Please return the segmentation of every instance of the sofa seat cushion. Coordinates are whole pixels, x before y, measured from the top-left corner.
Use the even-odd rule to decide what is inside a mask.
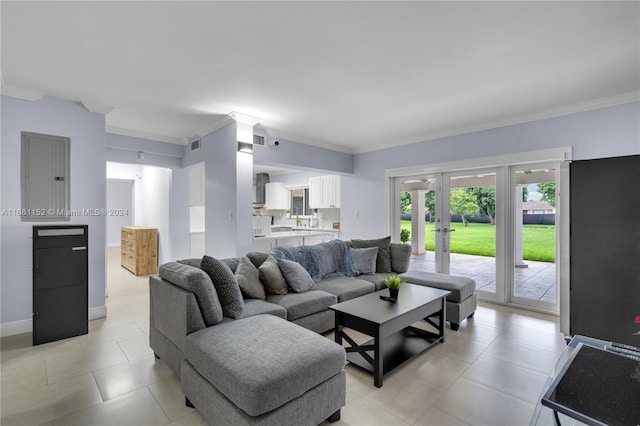
[[[362,280],[357,278],[340,276],[335,276],[337,277],[326,278],[317,283],[315,288],[337,296],[337,301],[341,302],[355,298],[375,291],[375,286],[370,282]]]
[[[341,372],[346,362],[346,351],[331,340],[282,319],[269,315],[259,315],[221,324],[193,333],[187,337],[185,345],[185,357],[194,368],[220,392],[248,415],[257,416],[273,410],[296,398]]]
[[[245,299],[245,303],[242,311],[239,318],[245,318],[257,315],[264,314],[274,315],[283,319],[287,319],[287,314],[286,309],[279,305],[262,300],[256,299]]]
[[[466,299],[475,293],[476,285],[475,280],[467,277],[449,275],[445,274],[420,271],[408,271],[398,276],[404,281],[410,283],[418,284],[440,289],[447,290],[451,292],[447,297],[447,301],[458,303]]]
[[[358,276],[358,279],[364,280],[369,282],[375,285],[375,291],[381,290],[387,287],[385,286],[384,280],[389,277],[393,273],[381,273],[377,273],[372,275],[362,275]]]
[[[330,306],[337,303],[337,297],[324,291],[312,290],[307,292],[297,293],[289,293],[285,295],[268,295],[266,301],[277,304],[285,308],[287,312],[287,319],[291,321],[326,310]]]

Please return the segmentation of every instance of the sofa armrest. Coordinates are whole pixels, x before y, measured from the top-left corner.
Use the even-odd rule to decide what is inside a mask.
[[[403,243],[390,243],[391,264],[392,270],[397,273],[403,273],[408,271],[410,262],[411,252],[411,246]]]
[[[185,337],[190,334],[206,327],[198,303],[194,294],[176,286],[158,276],[151,276],[149,281],[150,295],[150,327],[162,334],[177,347],[183,350]]]

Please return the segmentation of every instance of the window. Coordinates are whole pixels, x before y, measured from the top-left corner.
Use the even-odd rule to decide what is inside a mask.
[[[26,132],[21,132],[21,205],[22,209],[21,220],[30,221],[69,220],[70,200],[70,138]]]

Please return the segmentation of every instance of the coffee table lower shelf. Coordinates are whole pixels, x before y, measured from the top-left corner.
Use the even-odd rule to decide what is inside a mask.
[[[383,375],[387,374],[444,339],[440,336],[423,330],[416,327],[409,327],[405,329],[384,338],[383,353]],[[359,367],[372,373],[375,372],[374,366],[358,352],[364,350],[371,359],[374,360],[374,349],[375,339],[371,339],[363,344],[346,348],[347,352],[347,360],[351,363]],[[346,334],[343,329],[342,336],[346,341]]]

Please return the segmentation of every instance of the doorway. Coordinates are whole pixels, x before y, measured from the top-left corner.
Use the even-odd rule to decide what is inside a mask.
[[[411,269],[471,277],[476,281],[478,297],[485,300],[556,314],[560,312],[560,276],[567,282],[568,276],[568,233],[561,231],[561,216],[555,213],[560,206],[559,189],[562,183],[568,189],[568,175],[560,170],[565,168],[560,161],[525,162],[527,155],[470,161],[476,167],[464,167],[464,162],[433,166],[428,173],[413,173],[409,170],[388,171],[392,198],[391,233],[394,240],[400,240],[401,230],[408,230],[412,249]],[[540,154],[563,159],[570,157],[568,152],[554,153]],[[559,260],[565,259],[562,264],[556,264],[556,253]],[[531,153],[530,159],[536,160],[537,155]],[[490,168],[480,166],[494,163]]]
[[[400,179],[400,205],[402,210],[400,228],[407,230],[412,246],[413,266],[425,271],[466,276],[475,278],[478,292],[485,293],[485,297],[495,299],[496,291],[496,229],[495,225],[496,207],[496,171],[492,169],[472,172],[450,172],[419,176],[411,176]]]

